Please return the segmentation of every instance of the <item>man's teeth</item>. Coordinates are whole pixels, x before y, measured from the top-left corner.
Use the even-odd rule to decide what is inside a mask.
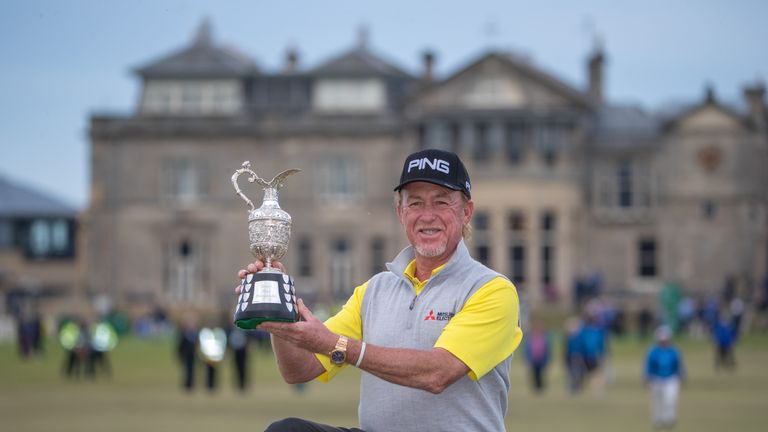
[[[439,231],[440,230],[434,229],[422,229],[422,232],[426,234],[433,234]]]

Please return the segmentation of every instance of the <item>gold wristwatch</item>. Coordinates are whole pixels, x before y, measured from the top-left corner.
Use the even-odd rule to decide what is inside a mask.
[[[338,339],[334,349],[331,352],[329,356],[332,363],[336,365],[343,365],[346,359],[348,339],[347,337],[342,335]]]

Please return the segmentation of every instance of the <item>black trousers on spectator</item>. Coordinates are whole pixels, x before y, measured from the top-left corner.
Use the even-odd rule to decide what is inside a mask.
[[[364,432],[363,430],[356,428],[350,428],[336,427],[317,423],[297,418],[285,418],[271,424],[264,432]]]

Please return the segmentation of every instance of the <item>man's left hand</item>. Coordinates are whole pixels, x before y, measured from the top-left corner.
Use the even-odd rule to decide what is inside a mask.
[[[316,318],[303,302],[303,300],[299,298],[297,302],[300,320],[294,323],[272,322],[264,322],[259,325],[258,329],[264,330],[275,336],[300,348],[316,353],[327,354],[333,349],[339,336],[332,332],[320,321]]]

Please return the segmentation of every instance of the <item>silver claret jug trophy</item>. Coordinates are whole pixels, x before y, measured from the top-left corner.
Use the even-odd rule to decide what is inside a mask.
[[[298,313],[293,278],[271,266],[272,261],[281,259],[287,251],[290,238],[291,216],[279,207],[278,200],[278,191],[287,177],[301,170],[291,169],[282,172],[268,182],[261,178],[251,169],[250,162],[246,160],[241,168],[235,171],[231,179],[236,192],[248,205],[248,229],[251,254],[266,264],[261,272],[247,274],[241,284],[241,292],[235,309],[234,322],[237,327],[244,329],[254,329],[259,324],[265,321],[298,322]],[[237,181],[238,177],[245,173],[250,174],[248,181],[257,183],[264,188],[264,197],[261,207],[256,208],[251,200],[242,193]]]

